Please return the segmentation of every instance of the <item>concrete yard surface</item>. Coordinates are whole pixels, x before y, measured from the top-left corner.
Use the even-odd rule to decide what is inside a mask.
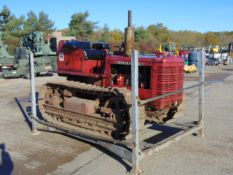
[[[30,85],[29,80],[21,79],[0,79],[0,151],[1,155],[0,162],[0,175],[10,174],[17,175],[24,175],[28,174],[39,175],[43,174],[52,175],[101,175],[105,174],[118,175],[127,174],[130,169],[130,165],[123,160],[101,148],[61,134],[40,131],[40,135],[32,135],[30,128],[18,106],[15,100],[16,97],[27,97],[30,92]],[[177,143],[173,144],[161,151],[145,158],[140,163],[140,168],[144,171],[143,175],[166,175],[170,174],[175,175],[233,175],[233,64],[228,66],[206,67],[205,99],[204,122],[204,126],[205,138],[191,135],[184,138]],[[198,89],[185,92],[185,114],[182,121],[197,119],[198,93]],[[37,92],[43,83],[49,81],[65,79],[54,74],[53,76],[36,77]],[[197,83],[198,79],[198,73],[192,74],[185,74],[185,86]]]

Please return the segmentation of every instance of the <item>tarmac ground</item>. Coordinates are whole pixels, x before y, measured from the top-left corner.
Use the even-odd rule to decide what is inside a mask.
[[[31,174],[36,175],[46,174],[51,175],[101,175],[105,174],[118,175],[127,174],[130,169],[130,165],[112,154],[101,148],[62,134],[53,133],[40,131],[40,135],[32,135],[29,122],[22,113],[16,101],[16,98],[24,98],[30,95],[30,84],[29,80],[19,78],[17,79],[0,79],[0,174],[6,175],[10,174],[19,175]],[[140,168],[144,171],[143,175],[165,175],[169,174],[178,175],[185,175],[189,174],[196,175],[220,175],[233,175],[233,64],[226,66],[206,66],[204,125],[205,138],[191,135],[184,138],[177,143],[173,144],[159,152],[144,158],[140,163]],[[189,119],[193,120],[197,119],[198,109],[198,89],[187,91],[184,99],[185,113],[181,120],[185,121]],[[46,81],[65,79],[54,74],[53,76],[44,76],[36,78],[36,85],[37,91]],[[197,83],[198,79],[198,72],[191,74],[185,74],[185,87]]]

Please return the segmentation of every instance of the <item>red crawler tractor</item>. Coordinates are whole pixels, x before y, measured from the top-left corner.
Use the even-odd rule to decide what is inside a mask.
[[[133,36],[130,41],[129,37],[134,35],[126,33],[126,44],[125,54],[121,55],[114,55],[108,54],[109,45],[105,43],[96,43],[72,41],[63,43],[59,49],[58,58],[58,75],[67,77],[67,81],[63,82],[51,82],[44,85],[42,96],[41,107],[43,115],[47,121],[57,125],[97,137],[120,139],[124,139],[129,132],[131,120],[131,115],[130,111],[131,103],[131,70],[130,66],[131,62],[131,58],[126,54],[131,52],[133,44]],[[183,71],[184,61],[182,58],[174,56],[164,57],[158,57],[155,55],[141,55],[139,58],[139,95],[140,99],[146,99],[183,88]],[[143,121],[147,120],[150,121],[163,123],[172,118],[176,112],[178,107],[182,102],[182,94],[176,94],[147,104],[140,107],[139,118]],[[131,32],[133,31],[130,24],[126,31]],[[95,46],[99,44],[99,48]]]

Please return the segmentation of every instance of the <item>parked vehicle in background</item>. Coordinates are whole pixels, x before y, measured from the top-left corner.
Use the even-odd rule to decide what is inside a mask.
[[[197,51],[191,51],[190,53],[189,51],[188,60],[188,65],[195,65],[197,69],[199,67],[199,63],[201,56],[201,52]]]
[[[212,52],[210,53],[206,64],[209,65],[214,65],[216,66],[221,64],[222,65],[227,65],[229,64],[229,60],[228,51],[225,49],[221,49],[219,53]]]
[[[206,57],[207,60],[209,58],[210,50],[209,49],[205,49]]]
[[[2,71],[7,69],[13,67],[14,59],[14,57],[8,53],[8,49],[7,45],[6,45],[3,43],[1,38],[2,34],[0,31],[0,72],[2,72]]]
[[[185,65],[188,65],[188,59],[189,51],[184,50],[180,50],[182,51],[179,51],[179,56],[183,58],[184,58],[185,62]]]
[[[159,54],[163,53],[166,53],[166,55],[179,55],[179,48],[180,48],[179,44],[178,44],[171,42],[169,43],[161,43],[158,49],[157,48],[157,52],[161,53]]]
[[[50,47],[53,52],[57,52],[58,50],[58,45],[60,41],[65,41],[76,40],[76,37],[72,36],[63,36],[61,31],[54,31],[56,32],[52,32],[52,34],[48,36],[48,42],[50,43]]]
[[[220,59],[220,55],[216,53],[211,53],[208,58],[206,64],[212,66],[216,66],[220,64],[221,64]]]
[[[211,48],[211,52],[214,53],[219,53],[220,52],[220,48],[217,44],[216,46],[212,46]]]
[[[228,48],[229,60],[229,64],[232,64],[233,62],[233,43],[229,43]]]
[[[33,53],[34,57],[35,69],[35,74],[37,75],[41,74],[45,74],[49,71],[56,71],[57,59],[56,52],[53,52],[50,48],[50,47],[49,43],[44,43],[43,33],[38,31],[36,31],[22,37],[20,41],[22,46],[15,48],[13,66],[8,68],[3,71],[2,76],[5,78],[12,78],[19,77],[30,78],[30,72],[29,74],[30,66],[29,57],[29,53]]]

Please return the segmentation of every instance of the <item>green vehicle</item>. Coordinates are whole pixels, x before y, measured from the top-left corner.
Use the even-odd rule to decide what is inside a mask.
[[[4,45],[4,44],[1,39],[2,34],[0,31],[0,77],[1,75],[3,70],[5,70],[11,67],[13,67],[14,59],[14,57],[10,55],[9,56],[8,49],[7,45]]]
[[[43,33],[41,32],[36,31],[22,37],[20,41],[21,43],[21,47],[19,47],[15,48],[13,66],[3,70],[2,75],[5,78],[14,78],[19,77],[30,78],[30,70],[29,53],[33,53],[34,57],[35,71],[35,75],[46,74],[50,71],[56,71],[56,65],[57,59],[56,52],[54,52],[50,49],[50,45],[49,43],[45,43],[43,39]]]
[[[26,48],[22,47],[15,49],[14,66],[10,67],[8,67],[5,69],[3,69],[2,76],[4,78],[13,78],[22,77],[28,79],[30,78],[30,70],[29,53],[30,53]],[[50,67],[48,68],[46,68],[46,64],[43,62],[44,58],[38,58],[40,59],[35,58],[34,60],[35,70],[35,75],[46,74],[48,73]],[[20,53],[20,57],[16,54],[19,53]]]

